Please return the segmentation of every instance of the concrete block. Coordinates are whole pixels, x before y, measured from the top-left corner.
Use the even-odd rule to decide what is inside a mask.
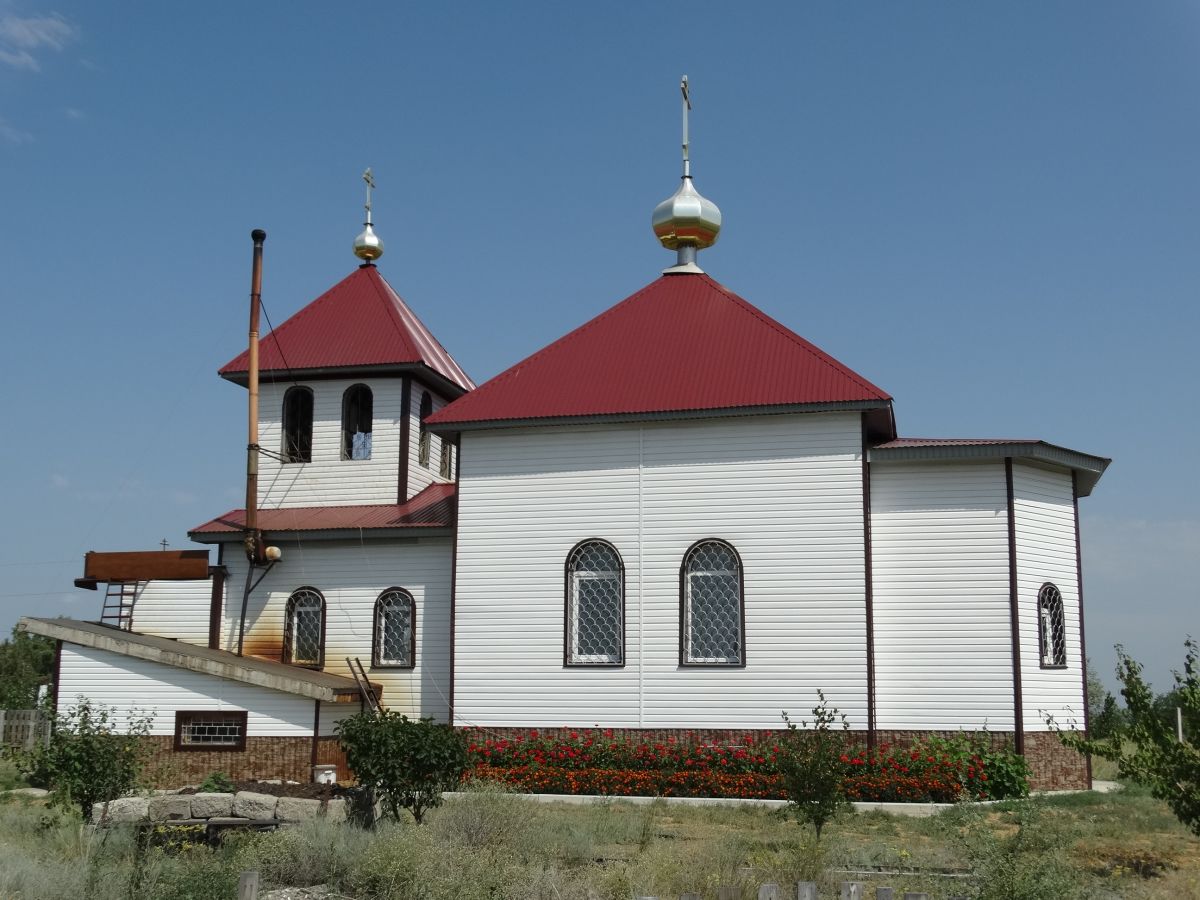
[[[192,817],[190,796],[182,795],[159,795],[149,799],[148,810],[150,821],[167,821],[187,819]]]
[[[241,791],[234,796],[233,809],[233,816],[254,819],[266,819],[275,818],[275,814],[278,798],[272,795],[246,791]]]
[[[347,818],[347,802],[343,797],[327,800],[322,811],[325,818],[332,822],[344,822]]]
[[[149,815],[149,799],[145,797],[121,797],[108,802],[107,817],[106,821],[112,823],[127,823],[146,821]]]
[[[311,799],[280,797],[276,806],[275,817],[285,822],[297,822],[315,819],[319,814],[322,801]]]
[[[234,797],[233,793],[202,792],[191,796],[192,815],[197,818],[227,817],[232,815]]]

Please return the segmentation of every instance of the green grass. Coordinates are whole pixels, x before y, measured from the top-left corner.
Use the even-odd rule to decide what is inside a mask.
[[[372,833],[319,821],[269,834],[238,834],[218,851],[179,842],[168,828],[158,834],[158,846],[140,852],[129,831],[87,828],[74,817],[24,799],[0,804],[0,897],[21,900],[86,897],[97,900],[215,900],[232,896],[239,872],[257,867],[267,886],[303,886],[326,882],[344,896],[364,900],[543,898],[550,900],[626,900],[634,896],[675,897],[690,890],[712,899],[720,885],[734,885],[741,897],[752,898],[761,882],[818,881],[823,896],[836,896],[839,881],[858,880],[943,898],[958,894],[978,898],[1102,897],[1167,898],[1200,896],[1200,840],[1179,826],[1165,806],[1136,787],[1116,794],[1077,794],[983,807],[959,807],[934,818],[912,819],[879,813],[845,814],[829,825],[819,847],[806,830],[779,811],[747,806],[636,805],[618,800],[583,805],[543,804],[493,789],[476,790],[429,813],[427,825],[387,824]]]

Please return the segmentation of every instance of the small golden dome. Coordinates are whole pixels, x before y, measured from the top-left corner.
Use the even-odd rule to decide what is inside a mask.
[[[381,257],[384,251],[384,246],[382,241],[374,232],[372,225],[368,220],[364,229],[354,240],[354,254],[359,258],[367,262],[371,262]]]
[[[665,248],[675,250],[685,247],[693,247],[698,250],[708,248],[716,242],[721,226],[721,214],[717,205],[697,192],[689,175],[685,175],[678,190],[670,197],[658,204],[653,213],[652,222],[653,231]]]

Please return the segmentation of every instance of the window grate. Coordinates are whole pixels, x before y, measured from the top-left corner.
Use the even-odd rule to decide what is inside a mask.
[[[243,711],[176,711],[175,716],[175,750],[242,750],[246,749],[247,723],[247,713]]]
[[[410,594],[399,589],[393,589],[383,593],[376,603],[376,665],[411,667],[414,663],[414,650],[415,602]]]
[[[572,664],[619,665],[623,663],[623,582],[620,558],[615,549],[602,541],[589,541],[578,546],[572,553],[568,562],[567,663]]]
[[[1055,585],[1047,582],[1039,591],[1038,600],[1039,628],[1039,641],[1042,667],[1061,667],[1066,665],[1066,641],[1064,608],[1061,593]]]
[[[684,654],[686,663],[739,665],[743,662],[741,565],[731,546],[718,541],[706,541],[693,548],[685,563],[684,582]]]
[[[288,661],[297,665],[320,666],[322,661],[324,603],[320,593],[310,588],[302,588],[292,594],[289,599],[287,615]]]

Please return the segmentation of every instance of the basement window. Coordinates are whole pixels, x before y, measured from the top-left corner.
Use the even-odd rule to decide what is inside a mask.
[[[1039,647],[1042,668],[1064,668],[1066,664],[1066,642],[1064,609],[1061,593],[1054,584],[1047,582],[1040,588],[1038,596]]]
[[[566,621],[567,625],[565,665],[596,665],[619,666],[624,664],[623,652],[624,600],[623,593],[624,571],[618,551],[604,540],[590,540],[579,544],[568,557],[567,574]]]
[[[419,409],[419,442],[418,461],[420,465],[426,468],[430,468],[431,448],[431,435],[426,426],[425,419],[432,414],[432,398],[428,392],[424,392],[421,399]]]
[[[411,594],[400,588],[391,588],[381,594],[376,603],[375,614],[375,633],[373,666],[380,667],[413,668],[415,664],[415,602]]]
[[[373,393],[365,384],[356,384],[347,389],[343,395],[342,414],[342,460],[369,460],[371,456],[373,417]]]
[[[284,461],[288,463],[306,463],[312,461],[313,425],[313,393],[308,387],[292,386],[284,395],[282,415],[283,444],[281,451]]]
[[[288,599],[285,618],[284,660],[290,664],[320,669],[323,664],[325,621],[325,603],[322,594],[314,588],[304,587],[295,591]]]
[[[694,545],[685,556],[681,571],[681,665],[720,666],[741,666],[745,664],[744,647],[744,613],[742,569],[738,555],[732,546],[722,540],[704,540]]]
[[[202,751],[207,750],[242,751],[246,748],[247,715],[246,711],[176,711],[175,716],[175,733],[174,749],[178,751]]]

